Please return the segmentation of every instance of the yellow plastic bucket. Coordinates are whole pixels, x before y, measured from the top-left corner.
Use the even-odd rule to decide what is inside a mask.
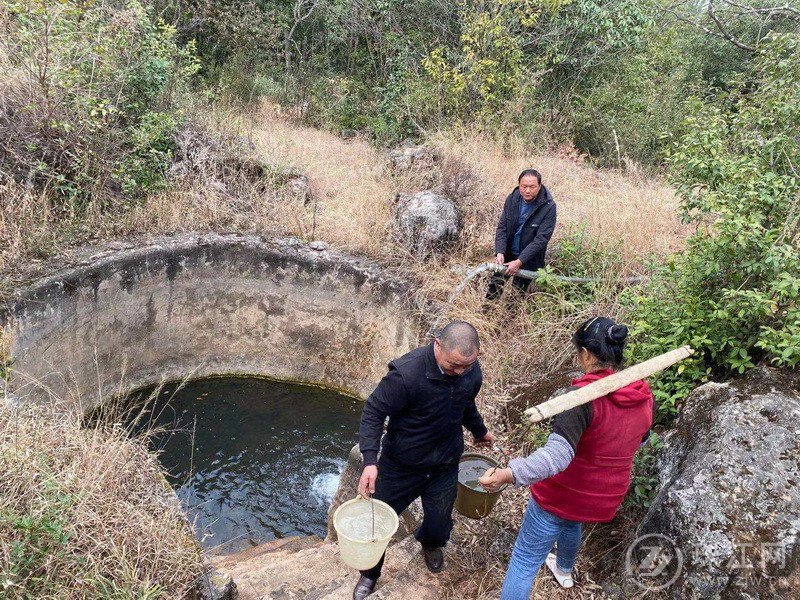
[[[341,560],[350,567],[360,570],[370,569],[378,563],[392,537],[400,525],[398,516],[390,506],[382,501],[358,498],[344,502],[335,512],[333,518],[333,524],[337,534]]]

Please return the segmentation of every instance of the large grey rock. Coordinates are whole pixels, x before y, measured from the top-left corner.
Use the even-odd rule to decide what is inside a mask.
[[[328,531],[326,542],[337,542],[337,535],[333,523],[333,516],[337,508],[343,503],[356,497],[358,490],[358,484],[362,471],[362,457],[357,445],[349,453],[347,462],[340,478],[339,485],[328,510]],[[400,525],[393,539],[398,540],[403,539],[414,532],[422,522],[422,508],[421,503],[418,498],[409,508],[400,515]]]
[[[434,252],[439,251],[458,239],[461,229],[461,219],[455,204],[449,199],[435,192],[428,190],[409,195],[398,195],[395,216],[395,229],[399,243],[416,257],[422,259]]]
[[[797,373],[761,368],[752,371],[742,379],[723,384],[710,383],[700,387],[689,396],[673,430],[665,436],[664,447],[659,459],[660,489],[638,531],[638,535],[663,534],[674,541],[683,558],[683,569],[666,591],[676,598],[754,598],[797,597],[797,591],[789,589],[798,583],[800,551],[800,378]]]

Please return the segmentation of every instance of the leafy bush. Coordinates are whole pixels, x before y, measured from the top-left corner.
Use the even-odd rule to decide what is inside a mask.
[[[583,79],[577,92],[570,102],[568,118],[573,124],[575,144],[601,162],[618,167],[623,166],[625,158],[648,164],[658,164],[668,142],[665,133],[677,134],[684,116],[684,103],[688,90],[705,88],[700,72],[701,65],[687,57],[689,42],[695,38],[676,26],[667,29],[649,32],[638,50],[624,54],[615,64],[604,67]]]
[[[616,284],[617,276],[624,272],[626,266],[621,258],[622,254],[621,249],[626,241],[620,239],[608,238],[601,240],[592,236],[587,230],[585,223],[577,226],[566,226],[566,230],[559,239],[554,242],[553,246],[551,266],[553,273],[566,276],[591,278],[600,282],[611,274]]]
[[[800,365],[800,255],[797,247],[800,240],[800,148],[797,143],[800,119],[800,35],[773,35],[765,42],[746,79],[731,82],[731,90],[710,103],[691,99],[684,135],[675,141],[668,158],[675,170],[677,187],[682,195],[685,217],[697,225],[697,233],[688,240],[685,253],[670,258],[643,293],[631,297],[636,333],[635,358],[643,359],[688,343],[697,351],[695,356],[658,378],[654,389],[663,419],[675,413],[681,399],[698,383],[742,372],[761,361],[780,366]]]
[[[499,1],[472,6],[465,4],[462,8],[462,27],[459,49],[447,49],[439,45],[421,62],[425,72],[443,99],[442,112],[462,117],[476,113],[484,119],[494,113],[513,97],[523,73],[523,54],[521,40],[517,33],[519,26],[517,14],[510,3]]]
[[[656,469],[656,455],[664,447],[661,438],[653,431],[649,439],[635,454],[630,487],[623,506],[627,509],[648,509],[657,492],[658,476]]]
[[[0,10],[5,35],[0,45],[5,107],[0,116],[0,168],[6,176],[52,195],[56,209],[70,213],[85,211],[91,205],[106,211],[131,198],[137,198],[163,187],[165,172],[171,157],[174,133],[182,121],[188,81],[197,68],[191,45],[181,48],[175,41],[175,28],[153,19],[139,2],[72,3],[19,1],[5,4]]]
[[[24,582],[25,594],[39,597],[51,594],[60,574],[49,566],[63,560],[71,534],[67,526],[66,515],[75,502],[75,498],[59,491],[58,486],[51,474],[47,474],[41,483],[40,506],[22,512],[14,507],[7,507],[0,514],[1,527],[11,532],[10,552],[0,571],[1,587],[11,598],[19,595],[14,588]],[[47,471],[47,457],[40,455],[34,458]]]

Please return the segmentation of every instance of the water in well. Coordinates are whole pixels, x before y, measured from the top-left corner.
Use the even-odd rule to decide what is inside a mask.
[[[234,552],[254,544],[292,535],[325,535],[327,510],[350,448],[357,440],[360,403],[330,390],[253,378],[215,378],[188,382],[181,386],[170,384],[159,390],[143,390],[136,395],[139,401],[157,392],[158,396],[141,424],[163,428],[151,438],[171,482],[196,529],[203,546],[224,553]]]

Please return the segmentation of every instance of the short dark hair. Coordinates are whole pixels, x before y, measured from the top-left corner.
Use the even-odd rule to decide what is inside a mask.
[[[518,183],[520,183],[522,178],[526,176],[532,176],[536,177],[539,184],[541,184],[542,178],[540,172],[534,169],[524,169],[520,174],[518,178]]]
[[[622,324],[618,324],[606,317],[596,317],[582,323],[572,337],[573,343],[577,349],[585,348],[592,354],[604,365],[618,367],[623,364],[623,354],[628,334],[628,328]]]
[[[442,345],[449,351],[456,348],[462,356],[468,357],[479,351],[480,347],[479,337],[476,329],[470,324],[464,321],[452,321],[442,329],[437,337]]]

